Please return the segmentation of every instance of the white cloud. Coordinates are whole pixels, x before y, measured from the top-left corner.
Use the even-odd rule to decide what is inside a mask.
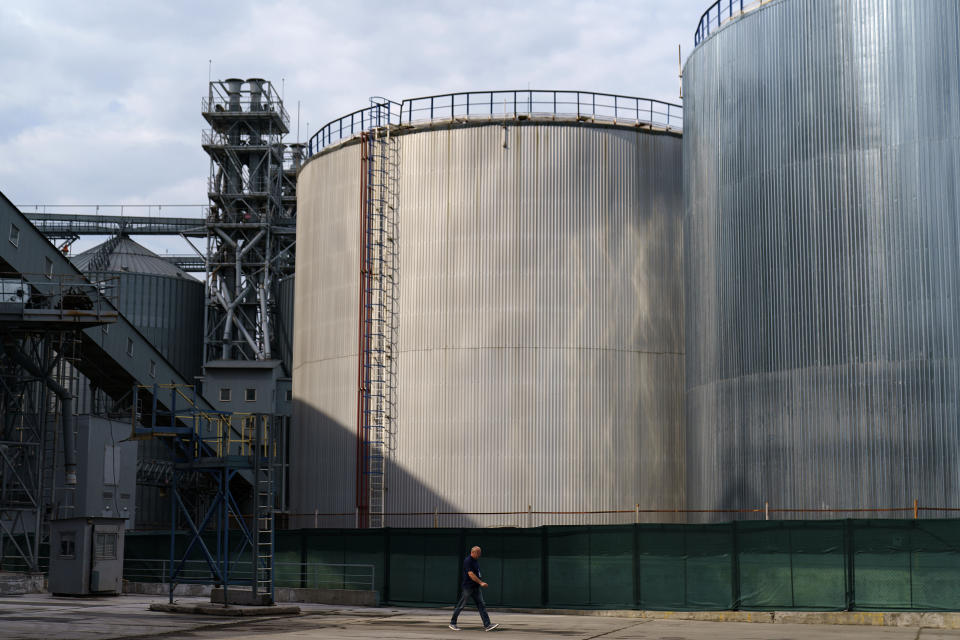
[[[302,139],[326,122],[368,104],[369,95],[399,98],[466,90],[552,88],[592,90],[678,101],[677,44],[689,54],[694,27],[708,0],[639,0],[635,2],[444,2],[420,0],[401,3],[367,0],[355,3],[302,1],[130,2],[116,0],[93,4],[61,1],[15,2],[0,4],[0,143],[0,190],[16,203],[63,203],[204,202],[208,162],[200,146],[200,98],[205,95],[209,59],[213,61],[213,77],[265,77],[284,89],[294,131],[299,101]]]

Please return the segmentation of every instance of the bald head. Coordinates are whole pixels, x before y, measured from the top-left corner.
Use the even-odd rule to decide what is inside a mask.
[[[475,559],[479,559],[481,557],[481,553],[482,553],[481,547],[477,546],[473,546],[475,547],[472,547],[470,552],[470,556]]]

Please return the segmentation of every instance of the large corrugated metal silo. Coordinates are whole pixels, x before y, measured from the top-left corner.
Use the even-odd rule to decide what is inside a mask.
[[[684,141],[688,503],[691,508],[764,508],[833,509],[927,506],[960,506],[959,366],[960,362],[960,231],[958,225],[960,170],[960,7],[955,0],[888,2],[883,0],[776,0],[727,21],[725,2],[712,8],[706,19],[727,22],[696,46],[684,68],[685,124]]]
[[[434,98],[402,103],[403,124],[390,130],[397,148],[398,352],[395,429],[386,451],[384,524],[414,527],[437,522],[442,526],[540,525],[544,523],[633,522],[634,507],[674,509],[683,505],[682,389],[683,385],[680,110],[672,105],[672,129],[652,125],[645,114],[662,118],[666,106],[637,99],[634,114],[566,113],[536,92],[522,92],[520,102],[503,97],[503,117],[477,117],[459,111],[467,94]],[[363,198],[362,146],[354,136],[313,156],[299,173],[291,496],[299,525],[354,525],[356,504],[359,268]],[[528,511],[625,510],[622,514],[526,515]],[[501,96],[470,94],[476,103],[501,109]],[[598,96],[584,93],[576,103],[596,104]]]

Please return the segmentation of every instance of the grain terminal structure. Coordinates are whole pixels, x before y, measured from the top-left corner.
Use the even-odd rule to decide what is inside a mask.
[[[687,473],[688,503],[696,508],[737,509],[770,505],[805,509],[907,507],[916,499],[925,504],[959,507],[958,422],[960,279],[957,184],[960,180],[960,5],[951,0],[914,2],[778,0],[731,18],[724,2],[710,8],[696,33],[699,44],[684,67],[685,125],[683,143],[685,218]]]
[[[193,382],[202,372],[204,284],[124,234],[119,233],[104,242],[73,257],[71,262],[93,282],[107,281],[116,289],[114,303],[119,311],[144,335],[185,379]],[[136,527],[141,528],[164,528],[171,518],[167,486],[171,467],[169,445],[157,439],[143,439],[136,442]],[[110,403],[104,398],[90,392],[88,379],[80,377],[77,390],[80,411],[96,415],[104,412]]]
[[[669,509],[682,507],[683,341],[682,337],[680,107],[647,100],[587,93],[519,91],[447,95],[391,103],[386,100],[327,125],[311,140],[311,157],[299,174],[291,491],[294,526],[522,525],[634,521],[633,505]],[[629,514],[528,516],[527,511],[629,510]]]

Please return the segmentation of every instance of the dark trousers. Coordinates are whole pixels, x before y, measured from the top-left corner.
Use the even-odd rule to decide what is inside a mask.
[[[451,623],[456,625],[458,617],[467,604],[468,598],[472,598],[478,610],[484,627],[490,626],[490,619],[487,613],[480,586],[475,583],[471,586],[463,586],[461,596],[453,612]]]

